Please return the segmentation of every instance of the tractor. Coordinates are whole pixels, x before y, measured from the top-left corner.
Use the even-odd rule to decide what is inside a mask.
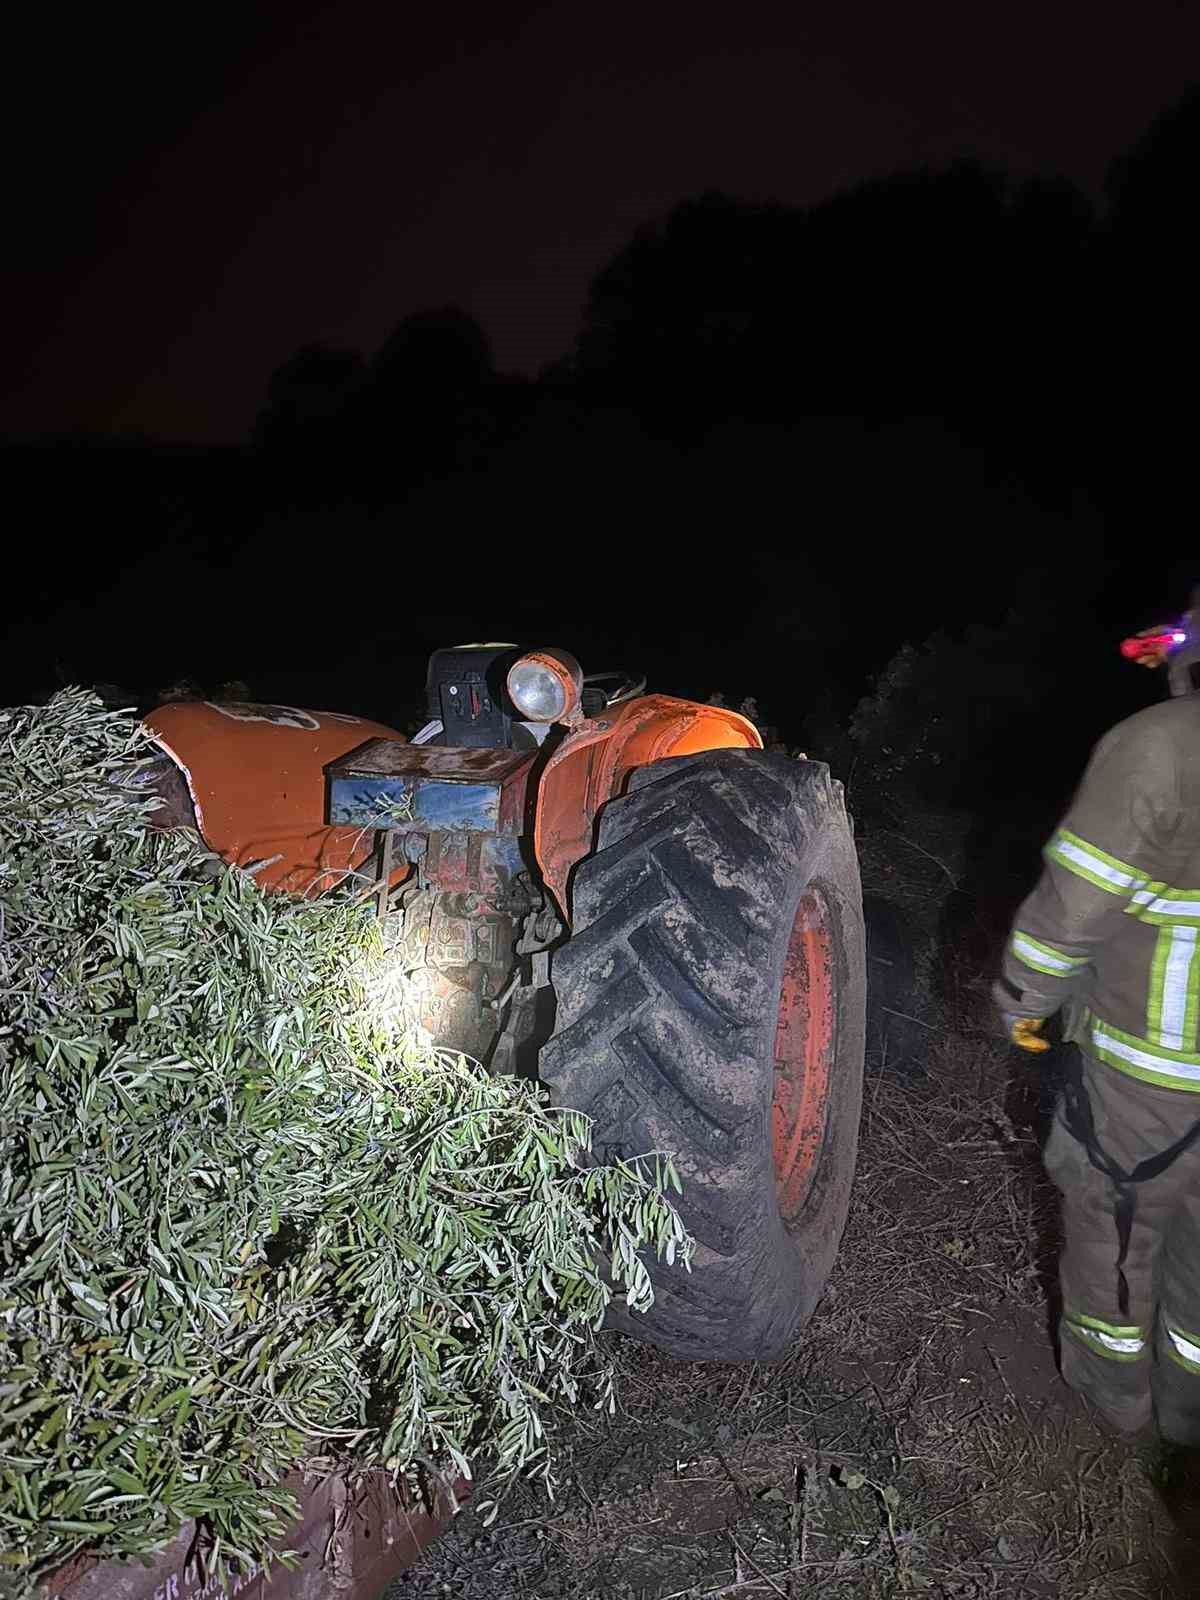
[[[556,1103],[588,1114],[598,1157],[669,1153],[682,1180],[681,1215],[697,1243],[691,1268],[654,1262],[655,1305],[644,1317],[612,1307],[611,1324],[682,1358],[730,1361],[778,1357],[813,1308],[831,1267],[847,1210],[857,1142],[864,1048],[864,933],[857,859],[842,790],[823,763],[768,753],[754,724],[729,709],[646,692],[644,681],[618,673],[586,674],[566,650],[491,643],[436,650],[427,666],[427,722],[412,736],[351,716],[246,702],[165,704],[146,720],[163,753],[156,778],[173,820],[194,824],[212,849],[271,889],[315,896],[355,876],[383,914],[401,912],[397,950],[416,1018],[436,1043],[470,1055],[494,1071],[537,1075]]]

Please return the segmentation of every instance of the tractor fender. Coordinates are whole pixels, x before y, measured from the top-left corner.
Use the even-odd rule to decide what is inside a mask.
[[[539,780],[535,807],[534,848],[541,874],[566,921],[570,924],[570,876],[577,863],[593,849],[599,812],[608,801],[625,793],[632,773],[659,760],[717,749],[763,749],[761,736],[752,722],[732,710],[654,694],[637,698],[578,723],[547,759]]]
[[[311,898],[333,887],[365,864],[376,846],[374,829],[326,826],[326,765],[371,739],[405,740],[402,734],[382,724],[349,715],[250,702],[224,703],[195,701],[161,705],[144,719],[144,726],[156,744],[169,756],[186,780],[196,827],[207,845],[233,867],[256,867],[255,876],[261,886]]]

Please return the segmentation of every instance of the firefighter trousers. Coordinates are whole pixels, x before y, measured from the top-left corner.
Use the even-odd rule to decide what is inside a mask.
[[[1059,1273],[1063,1302],[1060,1328],[1062,1377],[1074,1389],[1088,1398],[1114,1427],[1131,1433],[1155,1418],[1162,1436],[1183,1444],[1200,1445],[1200,1141],[1183,1151],[1162,1173],[1134,1186],[1135,1203],[1123,1271],[1127,1298],[1121,1303],[1115,1184],[1090,1161],[1086,1147],[1073,1132],[1064,1102],[1060,1101],[1045,1152],[1046,1169],[1062,1195],[1063,1246]],[[1082,1068],[1096,1139],[1108,1157],[1127,1172],[1175,1144],[1200,1118],[1200,1094],[1163,1088],[1127,1076],[1084,1053]]]

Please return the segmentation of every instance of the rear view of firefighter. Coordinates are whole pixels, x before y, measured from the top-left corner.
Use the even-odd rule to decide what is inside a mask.
[[[1042,1023],[1062,1008],[1065,1036],[1075,1043],[1044,1160],[1063,1197],[1061,1373],[1118,1430],[1133,1433],[1155,1418],[1163,1438],[1181,1445],[1200,1445],[1200,691],[1200,590],[1183,622],[1125,642],[1122,653],[1147,665],[1168,664],[1172,698],[1119,723],[1097,745],[1067,816],[1047,846],[1043,876],[1018,912],[995,993],[1010,1039],[1029,1051],[1045,1050]]]

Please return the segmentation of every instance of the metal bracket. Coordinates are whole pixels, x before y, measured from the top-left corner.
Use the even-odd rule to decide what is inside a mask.
[[[390,891],[390,883],[393,869],[394,835],[393,830],[385,829],[380,832],[377,853],[379,885],[376,900],[376,918],[382,923],[387,916]]]

